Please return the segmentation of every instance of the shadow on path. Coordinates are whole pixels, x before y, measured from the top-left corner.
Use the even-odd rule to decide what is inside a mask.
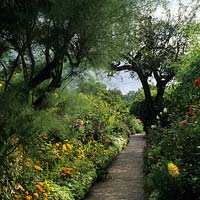
[[[92,187],[87,196],[84,200],[144,200],[145,198],[143,187],[143,149],[145,145],[145,138],[144,140],[145,134],[138,134],[130,137],[130,141],[128,145],[118,156],[114,161],[111,166],[109,170],[109,177],[104,181],[97,183]]]

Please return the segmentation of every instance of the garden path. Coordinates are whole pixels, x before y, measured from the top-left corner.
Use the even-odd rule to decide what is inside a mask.
[[[130,141],[128,145],[117,157],[113,162],[109,170],[109,174],[105,181],[100,182],[95,184],[94,185],[89,192],[85,200],[145,200],[145,195],[143,189],[143,150],[145,143],[144,134],[138,134],[130,137]]]

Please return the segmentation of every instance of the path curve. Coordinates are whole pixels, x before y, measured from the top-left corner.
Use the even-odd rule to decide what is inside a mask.
[[[104,181],[97,183],[92,187],[87,196],[84,200],[144,200],[145,198],[143,187],[143,150],[145,143],[144,134],[138,134],[130,137],[130,141],[128,145],[117,157],[113,162],[109,170],[109,174],[108,178]]]

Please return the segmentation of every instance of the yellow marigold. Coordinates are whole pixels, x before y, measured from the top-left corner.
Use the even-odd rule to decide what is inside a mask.
[[[25,165],[28,167],[32,166],[31,165],[31,162],[30,161],[26,161]]]
[[[68,143],[67,142],[66,147],[70,150],[72,150],[72,145]]]
[[[66,151],[67,149],[66,145],[64,143],[62,146],[62,152]]]
[[[23,191],[24,193],[25,190],[21,184],[17,184],[16,189],[19,190]]]
[[[46,188],[48,191],[49,193],[51,191],[51,187],[48,181],[46,179],[44,183],[44,184]]]
[[[81,148],[77,148],[79,149],[77,150],[79,154],[81,154],[85,151]]]
[[[33,193],[33,197],[34,199],[38,199],[39,198],[39,194],[37,193]]]
[[[27,158],[25,164],[27,167],[30,167],[32,163],[32,159],[31,158]]]
[[[179,170],[177,166],[171,162],[170,164],[169,162],[167,166],[169,174],[174,177],[181,175],[180,174]]]
[[[86,157],[82,154],[80,155],[78,155],[78,160],[81,160],[85,158]]]
[[[43,193],[43,197],[46,198],[48,196],[47,193]]]
[[[107,155],[108,153],[108,151],[106,150],[104,150],[104,155]]]
[[[30,192],[26,191],[23,193],[27,196],[29,193]]]
[[[56,143],[55,146],[58,147],[61,145],[58,143]]]
[[[43,171],[43,170],[40,166],[36,165],[35,164],[34,169],[38,171]]]

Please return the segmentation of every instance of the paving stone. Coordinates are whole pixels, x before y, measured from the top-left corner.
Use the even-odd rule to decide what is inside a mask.
[[[143,188],[143,151],[145,144],[144,134],[138,134],[130,137],[130,141],[128,145],[119,155],[113,162],[109,170],[109,176],[105,181],[99,182],[93,185],[85,199],[86,200],[145,200],[145,196]]]

